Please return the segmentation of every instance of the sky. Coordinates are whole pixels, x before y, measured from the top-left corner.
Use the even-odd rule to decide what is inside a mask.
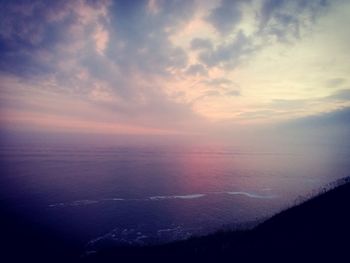
[[[289,123],[308,123],[310,119],[329,119],[333,116],[348,123],[350,111],[350,34],[348,26],[350,22],[350,0],[213,0],[159,0],[111,1],[107,0],[47,1],[2,1],[0,3],[0,119],[1,129],[24,132],[28,131],[120,135],[179,135],[230,134],[234,132]]]

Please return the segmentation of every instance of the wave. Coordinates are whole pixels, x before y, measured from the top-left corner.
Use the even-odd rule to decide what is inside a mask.
[[[81,206],[95,204],[99,203],[99,201],[95,200],[78,200],[76,201],[75,201],[67,203],[62,203],[50,204],[49,207],[58,207],[75,206]]]
[[[155,244],[165,243],[177,240],[184,240],[190,238],[193,234],[197,233],[197,234],[201,233],[202,227],[193,228],[195,227],[185,227],[181,225],[173,225],[169,228],[156,229],[145,231],[139,227],[131,228],[121,228],[117,227],[106,233],[89,241],[85,246],[85,255],[88,255],[97,251],[102,247],[106,246],[106,244],[136,245]]]
[[[91,205],[107,202],[112,202],[117,201],[115,202],[128,201],[157,201],[177,199],[186,200],[195,199],[205,197],[209,195],[225,194],[232,195],[240,195],[251,198],[264,199],[269,199],[276,198],[276,195],[262,195],[254,193],[247,192],[241,191],[228,191],[224,192],[219,192],[199,193],[183,195],[175,195],[153,196],[144,198],[136,199],[128,199],[116,197],[114,198],[106,198],[95,200],[78,200],[71,202],[50,204],[49,207],[71,207]]]
[[[102,199],[102,201],[124,201],[127,199],[121,198],[106,198]]]
[[[191,194],[187,195],[179,195],[163,196],[154,196],[148,198],[151,200],[156,200],[173,199],[193,199],[203,197],[207,195],[205,194]]]
[[[274,195],[261,195],[253,193],[237,191],[238,192],[234,191],[232,192],[228,191],[230,192],[225,192],[226,194],[233,195],[241,195],[246,196],[251,198],[264,199],[271,199],[277,197]]]

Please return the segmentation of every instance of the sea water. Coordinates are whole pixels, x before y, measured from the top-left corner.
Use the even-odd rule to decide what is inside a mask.
[[[169,145],[155,144],[135,145],[121,144],[112,146],[95,144],[11,143],[2,145],[1,150],[1,161],[0,196],[2,203],[22,212],[23,220],[35,218],[36,222],[50,226],[53,232],[67,236],[79,243],[84,252],[95,251],[105,246],[124,244],[139,245],[159,243],[188,238],[195,235],[202,235],[223,229],[251,226],[294,204],[299,200],[313,195],[322,187],[335,180],[347,176],[349,171],[348,150],[325,146],[276,149],[271,150],[242,148],[225,145]]]

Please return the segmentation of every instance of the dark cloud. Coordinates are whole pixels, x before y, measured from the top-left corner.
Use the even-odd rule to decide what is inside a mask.
[[[233,36],[233,40],[227,40],[215,47],[210,40],[198,38],[192,40],[191,44],[191,48],[195,50],[199,50],[199,60],[209,67],[218,67],[234,68],[255,51],[270,45],[272,41],[276,41],[288,43],[300,38],[302,30],[313,25],[317,17],[329,7],[328,1],[322,0],[312,0],[308,1],[300,0],[269,0],[259,1],[255,11],[255,17],[256,27],[248,37],[246,33],[237,27],[243,18],[243,10],[252,1],[237,1],[223,0],[218,7],[213,9],[210,14],[206,19],[211,23],[222,36],[231,37]]]
[[[181,68],[187,66],[187,56],[185,51],[178,47],[172,45],[168,36],[181,24],[189,20],[193,14],[193,1],[157,1],[158,12],[154,14],[148,13],[148,1],[113,1],[108,10],[108,18],[98,14],[98,8],[102,9],[107,2],[102,1],[54,1],[54,3],[43,1],[9,1],[1,2],[0,47],[1,71],[11,70],[16,71],[28,71],[31,76],[33,72],[44,73],[48,70],[54,72],[59,61],[67,55],[71,58],[73,54],[68,54],[71,46],[78,45],[79,40],[82,46],[77,48],[76,57],[83,62],[90,60],[94,57],[94,44],[91,37],[98,24],[108,31],[109,41],[106,53],[113,62],[128,71],[138,70],[146,73],[152,71],[161,74],[165,74],[168,68]],[[48,53],[51,58],[50,63],[42,62],[38,56],[39,51]],[[85,21],[89,15],[94,19],[90,24]],[[86,6],[92,9],[87,11]],[[87,63],[89,68],[91,63]]]
[[[213,79],[208,79],[201,82],[211,89],[209,90],[205,93],[203,97],[213,96],[220,97],[218,96],[227,97],[237,97],[241,96],[241,93],[239,85],[238,85],[234,82],[228,79],[224,78],[211,78]]]
[[[321,127],[323,127],[327,126],[336,128],[336,127],[340,126],[344,126],[350,129],[350,107],[346,107],[332,111],[321,113],[314,115],[297,119],[298,120],[291,121],[287,123],[288,125],[296,127],[305,127],[305,128],[309,127],[317,129]]]
[[[207,74],[207,69],[201,64],[192,64],[194,65],[190,65],[188,69],[186,71],[187,74],[192,75],[202,75],[206,76]]]
[[[241,96],[240,86],[236,83],[228,79],[224,78],[211,78],[213,79],[208,79],[201,82],[204,84],[208,87],[215,90],[216,91],[218,91],[221,96],[225,96],[236,97]]]
[[[114,1],[109,11],[109,24],[107,27],[109,34],[109,41],[108,46],[105,52],[105,56],[101,56],[95,52],[90,52],[81,58],[81,64],[85,66],[88,70],[90,75],[98,80],[107,82],[114,92],[124,100],[131,108],[125,111],[143,113],[147,110],[152,111],[152,107],[162,108],[161,114],[165,115],[168,106],[170,112],[183,106],[168,101],[167,95],[163,94],[160,86],[149,87],[144,84],[136,83],[135,79],[140,78],[146,83],[148,78],[151,83],[153,77],[167,77],[171,75],[170,71],[177,69],[183,69],[187,67],[188,61],[186,52],[181,48],[173,45],[170,40],[170,36],[175,30],[192,17],[194,5],[192,1],[156,1],[157,12],[151,12],[149,9],[148,1]],[[188,73],[195,74],[204,73],[204,69],[194,65],[189,67]],[[158,90],[158,96],[162,96],[164,101],[169,102],[167,105],[161,104],[161,99],[155,100],[155,90]],[[135,107],[138,104],[143,106],[140,108]]]
[[[98,25],[108,32],[109,41],[105,51],[107,58],[123,71],[122,77],[137,71],[146,74],[153,74],[166,75],[170,69],[182,69],[187,67],[188,60],[186,51],[180,47],[174,46],[169,36],[190,20],[195,13],[197,7],[194,2],[189,0],[167,1],[163,0],[155,1],[156,12],[150,12],[149,1],[144,0],[130,1],[113,1],[107,6],[108,1],[99,0],[91,1],[57,1],[51,2],[36,0],[38,1],[1,1],[0,6],[0,70],[14,72],[21,74],[34,75],[58,72],[57,64],[73,56],[71,50],[75,48],[78,65],[86,67],[99,78],[100,72],[105,70],[96,55],[96,51],[91,36]],[[194,38],[189,45],[194,50],[199,50],[199,60],[208,67],[222,66],[233,68],[256,49],[252,39],[269,35],[276,36],[278,40],[285,41],[292,35],[298,37],[302,21],[301,17],[305,15],[311,19],[323,8],[327,5],[325,1],[317,0],[304,1],[278,0],[264,0],[261,5],[261,10],[257,10],[257,22],[259,26],[259,32],[248,37],[240,30],[233,39],[214,46],[210,39]],[[206,19],[222,34],[230,33],[242,19],[242,7],[252,1],[237,1],[223,0],[218,7],[214,8]],[[86,23],[86,16],[90,15],[86,7],[98,14],[91,23]],[[197,66],[191,67],[190,71],[204,71]],[[99,12],[108,6],[107,15]],[[100,67],[93,66],[93,59]]]
[[[51,2],[37,0],[39,1],[2,1],[0,4],[0,61],[0,71],[7,72],[11,72],[28,77],[42,74],[53,73],[60,70],[57,67],[60,62],[72,57],[72,51],[77,44],[83,41],[87,42],[87,36],[94,28],[96,21],[87,21],[89,14],[83,7],[94,8],[96,13],[100,11],[95,2],[61,1],[55,1]],[[76,47],[76,51],[81,51]]]
[[[241,30],[231,42],[219,45],[213,49],[209,50],[202,51],[199,55],[199,59],[205,64],[209,67],[217,66],[221,67],[232,68],[236,67],[241,61],[245,57],[254,52],[256,49],[251,39],[245,35]]]
[[[45,66],[41,66],[32,54],[37,50],[50,46],[49,39],[44,37],[46,29],[45,26],[47,18],[44,11],[47,7],[42,3],[40,3],[33,5],[28,2],[22,2],[18,3],[7,1],[1,1],[0,6],[0,71],[9,71],[18,74],[24,74],[28,70],[30,74],[36,73],[37,68],[39,72],[44,71]]]
[[[268,35],[276,37],[277,40],[283,42],[287,42],[292,39],[299,38],[301,28],[313,23],[318,15],[329,5],[327,0],[311,0],[307,1],[301,0],[264,0],[261,9],[257,16],[257,20],[259,25],[259,35]]]
[[[230,0],[223,0],[219,6],[212,10],[207,19],[215,28],[218,32],[222,34],[226,34],[230,33],[241,20],[242,18],[242,4],[250,2],[249,0],[246,1],[242,0],[238,0],[234,1]]]
[[[157,1],[158,12],[154,14],[148,13],[148,1],[118,1],[113,4],[111,12],[112,13],[111,22],[113,26],[110,30],[110,43],[107,52],[108,56],[126,70],[138,70],[145,73],[166,74],[167,68],[184,68],[187,64],[187,55],[185,51],[179,47],[173,46],[169,39],[170,34],[181,25],[187,21],[192,17],[194,6],[193,1]]]
[[[93,78],[109,82],[121,94],[129,93],[134,87],[134,83],[128,83],[133,74],[154,74],[165,75],[169,69],[178,68],[183,68],[187,66],[187,53],[179,47],[174,46],[169,39],[170,33],[193,16],[193,1],[157,1],[157,7],[159,11],[155,14],[150,14],[148,10],[148,1],[113,1],[111,5],[107,5],[107,1],[99,1],[55,1],[51,3],[44,1],[15,1],[1,2],[0,37],[0,71],[31,77],[46,74],[55,74],[60,83],[69,86],[76,84],[75,75],[82,69],[86,69]],[[102,57],[96,52],[93,37],[94,31],[101,26],[108,36],[108,41],[106,49],[106,56]],[[103,7],[109,10],[104,13]]]

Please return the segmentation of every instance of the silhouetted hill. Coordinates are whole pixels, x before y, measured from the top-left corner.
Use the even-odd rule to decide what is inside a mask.
[[[10,207],[0,200],[0,262],[5,263],[30,262],[76,262],[79,257],[79,250],[73,241],[69,237],[63,238],[59,235],[51,228],[42,224],[42,221],[35,220],[35,216],[27,216],[28,214],[35,215],[38,217],[42,216],[42,212],[40,208],[35,208],[31,207],[29,212],[24,210],[26,210],[23,206],[22,209]]]
[[[154,247],[121,247],[108,250],[87,258],[87,262],[214,262],[350,262],[350,181],[348,177],[337,187],[313,198],[301,204],[284,211],[278,214],[251,230],[218,233],[211,235]]]

